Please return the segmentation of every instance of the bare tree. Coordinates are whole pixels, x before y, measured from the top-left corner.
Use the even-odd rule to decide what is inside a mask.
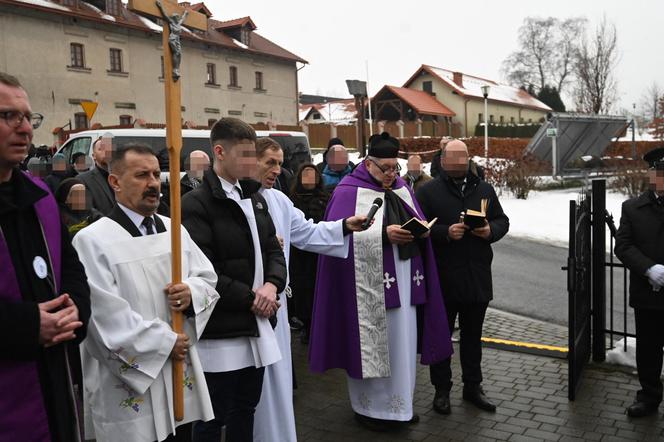
[[[509,55],[503,63],[503,74],[512,85],[523,87],[533,85],[536,93],[547,85],[555,87],[559,92],[563,91],[573,72],[573,63],[577,50],[578,35],[582,34],[585,28],[586,18],[575,17],[562,20],[552,17],[544,18],[526,17],[518,32],[518,39],[519,49]]]
[[[660,115],[660,111],[658,103],[660,98],[664,96],[664,92],[662,91],[657,83],[654,80],[642,95],[640,105],[643,115],[648,123],[652,122]]]
[[[619,57],[617,45],[617,32],[614,24],[610,23],[604,18],[597,27],[591,40],[583,37],[577,54],[575,66],[575,73],[578,81],[574,95],[577,111],[596,114],[609,112],[616,100],[617,94],[617,85],[615,77],[615,70]]]

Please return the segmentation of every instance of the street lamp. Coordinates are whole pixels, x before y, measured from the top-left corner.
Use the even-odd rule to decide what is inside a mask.
[[[484,141],[485,147],[485,159],[488,164],[488,97],[490,89],[490,85],[485,85],[481,87],[481,88],[484,99],[484,135],[485,143]]]

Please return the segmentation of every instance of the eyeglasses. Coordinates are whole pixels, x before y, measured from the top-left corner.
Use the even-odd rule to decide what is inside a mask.
[[[370,158],[369,160],[384,174],[394,173],[398,174],[401,172],[401,168],[400,164],[397,163],[396,167],[390,167],[382,166],[379,164],[374,160]]]
[[[12,110],[0,112],[0,118],[4,119],[9,126],[14,128],[18,128],[22,123],[24,119],[27,119],[31,125],[33,129],[39,128],[43,121],[44,117],[42,114],[36,113],[29,114],[25,114],[19,111]]]

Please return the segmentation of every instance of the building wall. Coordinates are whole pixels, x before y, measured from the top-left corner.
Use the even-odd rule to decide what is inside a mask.
[[[163,80],[160,80],[162,47],[160,35],[109,25],[94,24],[57,15],[36,12],[21,14],[0,5],[0,70],[17,76],[29,94],[33,111],[42,113],[46,116],[43,126],[35,132],[35,144],[51,144],[53,140],[52,130],[74,121],[74,115],[83,111],[76,99],[96,100],[100,104],[90,124],[118,125],[120,115],[127,115],[150,122],[161,123],[165,121]],[[295,63],[194,43],[184,40],[181,69],[183,120],[206,126],[209,120],[231,115],[251,123],[273,121],[278,124],[297,125],[297,73]],[[79,70],[66,67],[70,64],[70,43],[82,43],[85,48],[85,66],[90,70]],[[109,48],[121,48],[124,74],[110,73]],[[215,63],[218,87],[207,85],[207,63]],[[230,65],[237,66],[239,88],[228,87]],[[263,72],[264,92],[255,91],[255,71]]]
[[[479,119],[479,113],[484,114],[484,104],[483,100],[471,99],[469,100],[454,93],[450,87],[428,74],[424,74],[413,81],[409,88],[419,90],[423,90],[422,85],[423,81],[432,81],[432,87],[433,91],[436,95],[436,99],[456,113],[456,115],[453,119],[453,123],[457,122],[461,124],[466,136],[472,136]],[[522,117],[524,122],[537,122],[542,118],[546,117],[546,111],[539,111],[528,108],[515,106],[494,102],[489,99],[488,104],[488,114],[494,116],[494,122],[499,123],[502,115],[504,123],[509,123],[513,117],[515,123],[520,123]]]

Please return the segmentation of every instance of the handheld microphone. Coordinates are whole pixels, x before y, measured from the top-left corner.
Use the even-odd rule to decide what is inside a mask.
[[[362,225],[362,229],[364,230],[368,229],[376,213],[383,203],[383,200],[380,198],[376,198],[373,202],[373,203],[367,215],[367,219]]]

